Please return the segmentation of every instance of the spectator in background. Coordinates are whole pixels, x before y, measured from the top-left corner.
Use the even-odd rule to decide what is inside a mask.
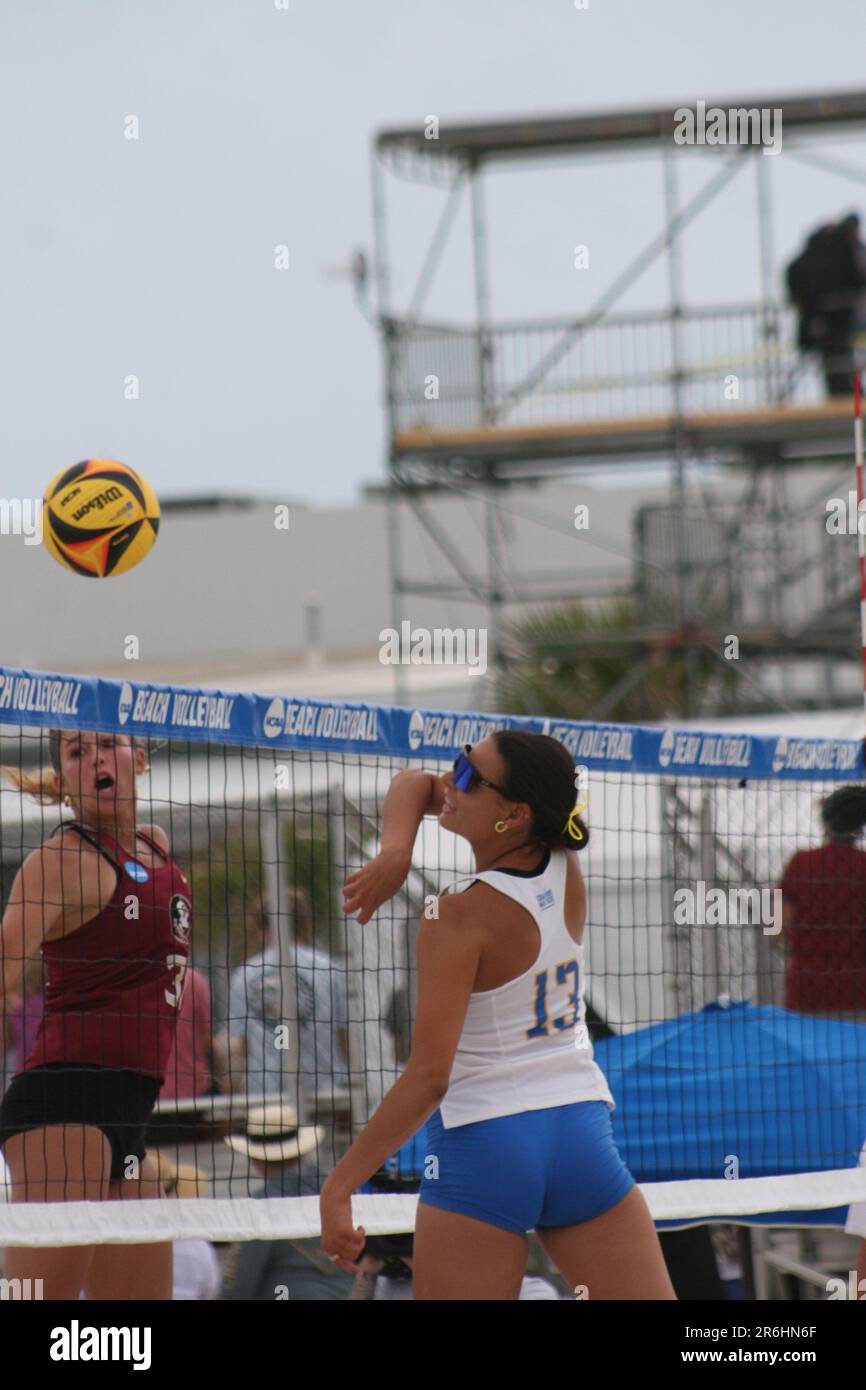
[[[231,1246],[224,1266],[221,1298],[225,1300],[292,1301],[347,1301],[353,1285],[353,1276],[338,1269],[323,1251],[318,1238],[310,1239],[243,1242]],[[264,1178],[264,1186],[251,1195],[259,1198],[317,1195],[325,1172],[320,1173],[316,1152],[325,1132],[320,1127],[298,1126],[296,1111],[284,1101],[250,1109],[244,1133],[232,1135],[224,1141],[236,1152],[248,1158],[254,1171]]]
[[[244,1035],[232,1026],[239,1021],[234,1012],[238,1006],[239,980],[243,979],[244,966],[255,966],[255,962],[261,959],[268,943],[265,928],[265,914],[258,908],[262,901],[260,895],[246,910],[242,919],[243,935],[243,960],[231,973],[229,981],[229,997],[225,1025],[214,1034],[214,1069],[218,1088],[224,1092],[240,1092],[246,1089],[246,1055],[251,1049]],[[270,1093],[279,1094],[279,1085],[276,1077]],[[259,1093],[266,1093],[263,1086],[258,1086]],[[282,1070],[281,1063],[278,1071],[281,1078]],[[241,1000],[241,1010],[246,1002]]]
[[[838,223],[820,227],[808,238],[805,249],[786,269],[787,291],[799,314],[798,345],[802,350],[816,350],[821,354],[828,396],[844,396],[852,394],[852,376],[857,367],[853,345],[854,332],[863,326],[862,291],[866,285],[866,249],[860,239],[860,218],[852,212]]]
[[[244,918],[245,960],[233,971],[230,979],[228,1017],[225,1031],[219,1038],[219,1078],[222,1089],[259,1096],[279,1096],[283,1088],[283,1054],[277,1045],[276,1031],[282,1021],[282,987],[277,950],[269,939],[267,915],[260,896],[251,905]]]
[[[173,1301],[212,1301],[218,1298],[221,1275],[219,1260],[212,1244],[205,1239],[185,1239],[173,1241]],[[161,1153],[155,1151],[160,1183],[167,1198],[196,1198],[205,1194],[207,1182],[206,1175],[192,1165],[177,1165]]]
[[[211,1018],[211,997],[209,984],[205,976],[193,967],[188,967],[186,974],[184,989],[178,1014],[174,1046],[166,1064],[165,1077],[159,1096],[160,1101],[190,1099],[212,1093],[213,1088]]]
[[[302,1081],[310,1093],[348,1089],[348,1002],[344,976],[338,964],[328,952],[314,946],[314,922],[307,895],[297,888],[291,895],[291,917],[299,1019]]]
[[[782,897],[783,940],[787,955],[786,1007],[800,1012],[866,1019],[866,853],[855,844],[866,823],[866,786],[842,786],[822,800],[820,812],[826,841],[820,847],[796,852],[785,869],[781,884]]]
[[[262,898],[256,900],[251,911],[252,938],[248,927],[248,941],[261,941],[261,947],[234,971],[231,978],[228,1026],[228,1059],[225,1069],[228,1088],[256,1095],[279,1096],[283,1089],[283,1051],[278,1045],[278,1029],[284,1022],[279,951]],[[347,1053],[348,1008],[345,986],[340,973],[329,954],[313,947],[313,920],[305,893],[294,889],[289,901],[292,960],[297,1001],[301,1082],[307,1096],[348,1088]]]

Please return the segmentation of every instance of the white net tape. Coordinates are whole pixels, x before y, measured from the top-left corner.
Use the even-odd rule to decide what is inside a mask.
[[[41,1247],[87,1244],[126,1244],[185,1239],[205,1239],[216,1242],[317,1238],[320,1234],[318,1197],[289,1198],[171,1199],[164,1200],[20,1204],[8,1203],[0,1207],[0,1244]],[[640,1185],[654,1219],[705,1222],[713,1217],[742,1222],[762,1213],[820,1210],[866,1201],[866,1167],[838,1171],[734,1180],[692,1180]],[[353,1198],[353,1220],[371,1236],[413,1230],[418,1197],[413,1196],[361,1195]]]

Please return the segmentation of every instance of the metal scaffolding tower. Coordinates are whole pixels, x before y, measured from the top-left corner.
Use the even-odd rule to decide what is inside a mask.
[[[832,556],[812,527],[806,545],[814,550],[808,595],[801,585],[793,613],[780,589],[800,574],[785,538],[792,526],[815,518],[801,507],[794,517],[785,503],[785,481],[796,467],[838,467],[850,456],[851,406],[845,399],[824,401],[817,369],[795,346],[794,312],[780,300],[774,279],[772,165],[759,143],[704,146],[711,176],[696,194],[683,202],[677,186],[678,159],[686,146],[675,141],[679,107],[563,117],[386,130],[376,137],[372,159],[378,323],[384,346],[389,438],[388,484],[390,557],[395,628],[411,595],[482,604],[487,612],[494,672],[502,672],[502,615],[520,605],[581,599],[584,587],[566,572],[541,584],[516,566],[502,534],[509,487],[575,473],[575,468],[670,464],[670,504],[638,517],[633,590],[640,620],[631,638],[645,656],[664,642],[678,641],[686,653],[716,637],[713,603],[723,591],[745,655],[760,664],[792,658],[859,659],[856,627],[845,628],[855,610],[856,562],[838,546]],[[640,250],[579,318],[501,323],[491,318],[484,175],[493,168],[520,170],[552,157],[615,159],[625,152],[660,159],[664,213]],[[684,304],[681,246],[683,233],[705,208],[750,171],[757,214],[760,298],[757,302],[694,307]],[[866,171],[824,149],[828,136],[866,130],[865,91],[713,102],[719,111],[782,111],[785,158],[864,182]],[[444,202],[408,304],[400,313],[392,306],[386,191],[393,176],[426,182],[444,190]],[[473,322],[460,325],[421,317],[462,197],[469,195],[474,297]],[[749,535],[768,575],[751,587],[742,501],[723,506],[689,493],[705,463],[735,470],[759,524]],[[437,520],[429,500],[445,494],[483,509],[483,547],[467,552]],[[617,304],[646,269],[662,259],[667,265],[667,303],[656,312],[618,313]],[[405,549],[408,526],[427,537],[442,565],[435,580],[414,575]]]

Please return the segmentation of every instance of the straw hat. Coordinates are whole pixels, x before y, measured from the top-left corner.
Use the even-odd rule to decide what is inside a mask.
[[[245,1133],[228,1136],[224,1141],[235,1151],[263,1161],[286,1161],[302,1157],[317,1147],[324,1137],[324,1129],[319,1126],[298,1126],[296,1109],[286,1102],[274,1102],[270,1104],[252,1107],[247,1114]]]

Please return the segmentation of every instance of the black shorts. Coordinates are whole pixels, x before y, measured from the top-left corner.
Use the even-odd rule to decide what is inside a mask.
[[[111,1182],[123,1179],[127,1161],[132,1155],[140,1162],[146,1154],[145,1131],[160,1090],[160,1079],[130,1070],[108,1068],[84,1063],[62,1062],[46,1064],[24,1071],[14,1077],[0,1103],[0,1148],[13,1135],[45,1126],[69,1124],[94,1126],[104,1133],[111,1146]]]

